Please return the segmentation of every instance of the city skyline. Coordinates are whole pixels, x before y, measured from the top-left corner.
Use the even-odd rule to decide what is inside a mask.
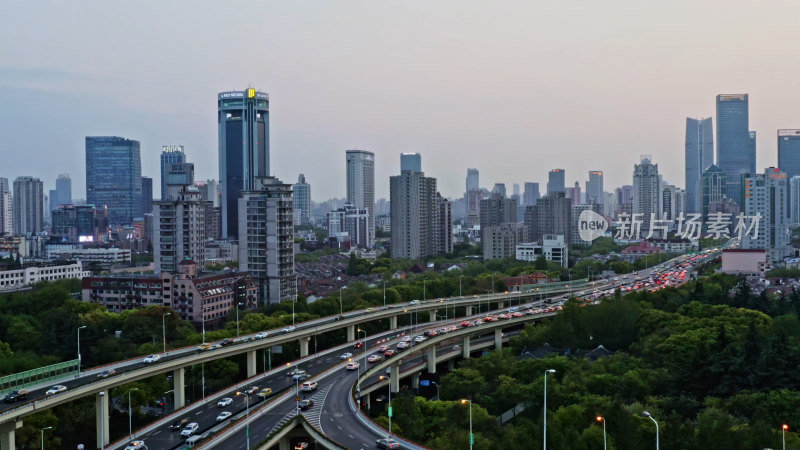
[[[216,93],[251,86],[272,95],[272,175],[293,181],[302,171],[321,191],[344,197],[341,175],[325,169],[337,166],[339,151],[359,147],[376,154],[376,198],[388,198],[389,176],[397,172],[397,154],[419,151],[431,173],[438,173],[443,194],[454,199],[463,193],[462,173],[469,167],[481,169],[484,188],[501,183],[545,182],[548,169],[565,168],[568,186],[583,181],[587,170],[604,170],[606,189],[629,183],[629,171],[640,153],[652,154],[667,182],[683,185],[684,118],[714,116],[714,97],[721,93],[750,93],[750,128],[758,132],[757,169],[777,164],[775,129],[800,127],[800,115],[795,111],[800,95],[791,74],[795,63],[782,57],[790,42],[779,37],[793,32],[792,12],[800,12],[800,5],[783,3],[783,8],[724,10],[725,21],[709,21],[719,13],[716,5],[703,1],[688,18],[680,5],[659,5],[659,22],[643,27],[653,12],[639,4],[567,6],[510,4],[501,18],[487,6],[458,7],[456,13],[441,5],[427,5],[423,15],[411,5],[367,5],[365,12],[355,6],[323,4],[315,8],[253,5],[250,15],[267,22],[265,38],[233,53],[201,34],[204,22],[236,23],[224,4],[193,9],[180,2],[148,9],[96,4],[74,8],[53,4],[52,13],[29,21],[37,11],[27,5],[14,5],[2,27],[5,40],[21,33],[32,38],[0,50],[0,100],[5,106],[0,124],[8,148],[19,156],[0,175],[7,178],[32,173],[49,183],[61,172],[80,173],[79,158],[85,136],[120,135],[142,142],[143,175],[157,177],[160,146],[178,142],[186,145],[188,159],[197,163],[198,179],[218,178],[214,101]],[[94,40],[93,35],[131,26],[152,28],[150,33],[110,44]],[[681,44],[700,38],[695,30],[714,37],[717,46],[711,58],[702,46]],[[78,50],[57,52],[40,39],[70,39]],[[189,22],[179,36],[159,18],[179,15]],[[776,68],[769,74],[740,70],[732,61],[749,60],[753,66]],[[49,132],[36,135],[22,132],[43,120],[51,124]],[[657,74],[674,65],[682,69],[667,80]],[[365,13],[375,17],[368,27],[355,27]],[[246,33],[262,27],[253,23],[236,24]],[[464,113],[467,105],[480,104],[481,114]],[[75,178],[74,192],[84,192],[83,179]],[[770,23],[770,33],[749,32]],[[126,62],[153,61],[133,68]],[[637,43],[626,39],[629,33],[637,33]],[[122,23],[101,18],[123,16]],[[356,58],[363,66],[347,67]],[[392,44],[410,38],[403,47]],[[47,102],[47,112],[35,106]],[[41,157],[53,160],[42,166]]]

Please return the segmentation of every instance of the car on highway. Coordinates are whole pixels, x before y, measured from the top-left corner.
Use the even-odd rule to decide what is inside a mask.
[[[418,300],[413,300],[409,302],[409,305],[416,305],[420,303],[420,301]]]
[[[221,399],[220,399],[218,403],[218,407],[225,407],[231,405],[233,401],[233,399],[229,397],[225,397]]]
[[[146,356],[143,361],[144,363],[149,364],[156,362],[160,360],[160,355],[156,354],[152,354],[147,356]]]
[[[420,335],[420,336],[415,337],[413,341],[416,343],[420,343],[426,340],[427,338],[424,336]]]
[[[115,374],[116,374],[116,370],[114,369],[107,369],[97,374],[97,378],[106,378]]]
[[[262,339],[267,337],[268,335],[268,333],[266,332],[260,332],[255,335],[256,340],[257,339]]]
[[[302,410],[307,410],[313,406],[314,404],[313,400],[309,399],[306,399],[299,402],[299,408]]]
[[[342,360],[345,360],[350,358],[354,355],[353,354],[349,352],[346,352],[339,356],[339,358]]]
[[[377,447],[385,449],[397,449],[401,448],[399,443],[395,440],[390,438],[384,438],[376,440]]]
[[[225,421],[226,420],[232,416],[232,413],[228,411],[223,411],[216,417],[216,421],[219,422]]]
[[[383,358],[383,356],[379,354],[372,354],[374,355],[370,355],[367,360],[368,362],[373,363],[381,361]]]
[[[20,389],[18,390],[14,390],[7,394],[3,400],[7,403],[15,403],[15,402],[27,399],[29,394],[29,391],[25,389]]]
[[[298,374],[303,374],[307,372],[303,369],[296,367],[294,369],[286,373],[288,374],[285,375],[290,376],[294,376]]]
[[[181,430],[187,426],[189,422],[189,418],[179,418],[172,423],[169,428],[176,431]]]
[[[233,344],[233,340],[228,338],[225,339],[218,344],[222,346],[227,346]]]
[[[292,377],[294,381],[301,381],[306,379],[309,378],[310,375],[304,372],[302,373],[298,373],[294,375]]]
[[[360,341],[355,343],[354,342],[353,348],[358,349],[362,348],[364,345],[364,343]]]
[[[394,355],[395,354],[395,350],[391,349],[389,349],[385,351],[383,355],[384,357],[388,358]]]
[[[249,395],[254,395],[258,393],[260,388],[256,385],[252,385],[245,391],[244,392]]]
[[[210,344],[201,344],[201,345],[197,347],[197,350],[201,352],[210,350],[212,347],[212,345]]]
[[[312,381],[308,382],[304,382],[300,387],[300,391],[305,392],[310,392],[317,389],[318,385],[319,384],[315,381]]]
[[[267,387],[267,388],[262,389],[257,395],[261,397],[265,398],[271,395],[272,395],[273,391],[272,389]]]
[[[288,326],[284,328],[283,328],[282,332],[285,333],[289,333],[295,331],[295,326]]]
[[[403,350],[407,348],[411,345],[410,343],[405,341],[402,341],[397,344],[397,350],[399,351]]]
[[[377,348],[377,352],[383,353],[383,352],[387,351],[390,347],[385,345],[383,345]]]
[[[123,449],[128,450],[138,450],[147,448],[147,447],[144,441],[140,440],[134,440],[136,441],[132,441]]]
[[[357,370],[359,367],[359,363],[357,362],[348,362],[346,365],[346,370],[350,371],[355,370]]]
[[[187,425],[180,433],[181,436],[187,437],[191,436],[199,430],[199,424],[195,422],[192,422]]]
[[[46,391],[45,395],[52,395],[57,393],[62,392],[67,390],[67,387],[63,385],[55,385]]]

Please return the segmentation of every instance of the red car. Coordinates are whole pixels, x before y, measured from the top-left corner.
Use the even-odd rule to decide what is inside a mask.
[[[356,342],[353,346],[354,348],[359,349],[363,347],[363,342],[359,341],[360,342]]]
[[[384,352],[384,356],[388,358],[389,357],[393,356],[395,354],[395,350],[389,349]]]

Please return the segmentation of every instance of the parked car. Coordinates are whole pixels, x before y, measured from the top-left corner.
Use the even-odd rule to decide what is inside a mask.
[[[150,364],[156,362],[160,360],[160,355],[156,354],[152,354],[147,356],[143,359],[144,363]]]
[[[225,397],[225,398],[220,399],[218,403],[218,407],[225,407],[231,405],[233,401],[233,399],[229,397]]]
[[[67,390],[67,387],[63,385],[57,385],[50,388],[50,389],[46,391],[46,395],[50,395],[65,391]]]
[[[306,399],[299,402],[299,406],[301,410],[307,410],[313,406],[314,404],[313,400],[310,399]]]
[[[181,431],[180,435],[186,437],[192,436],[195,433],[199,430],[199,424],[195,422],[191,422],[193,423],[190,423]]]

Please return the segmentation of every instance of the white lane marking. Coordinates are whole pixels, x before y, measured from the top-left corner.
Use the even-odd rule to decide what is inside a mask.
[[[342,427],[337,425],[337,429],[338,427],[341,431],[342,429]]]
[[[354,438],[352,435],[348,434],[348,435],[351,439],[355,439]]]

